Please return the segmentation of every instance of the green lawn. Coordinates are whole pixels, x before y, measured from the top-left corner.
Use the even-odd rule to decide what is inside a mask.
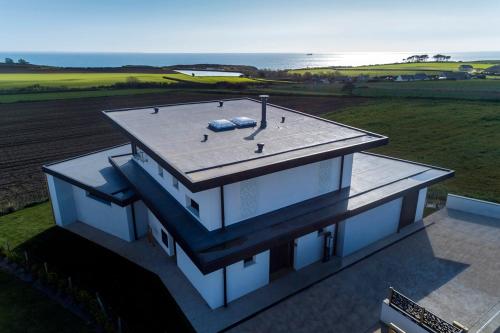
[[[178,80],[199,83],[212,84],[220,82],[239,83],[246,83],[255,82],[255,80],[247,78],[218,76],[210,77],[193,76],[182,74],[156,74],[134,73],[16,73],[8,74],[2,73],[0,76],[0,89],[8,89],[23,88],[35,85],[52,88],[85,88],[101,86],[110,86],[117,83],[124,83],[131,78],[140,82],[166,83],[171,84],[180,81]]]
[[[90,332],[91,330],[77,317],[56,303],[26,284],[0,270],[0,332],[19,333],[31,332],[36,333]],[[53,227],[53,220],[50,206],[48,202],[31,207],[0,217],[0,244],[5,248],[7,241],[11,249],[22,248],[22,244],[36,236]]]
[[[158,277],[120,256],[96,244],[54,225],[50,204],[46,202],[0,217],[0,244],[4,245],[7,240],[12,248],[19,251],[26,250],[39,261],[47,262],[50,269],[54,269],[63,276],[71,276],[75,286],[82,287],[87,290],[99,292],[105,304],[109,305],[117,315],[121,316],[127,332],[190,332],[191,328],[184,318],[179,308]],[[87,332],[80,320],[44,296],[39,294],[30,287],[10,278],[0,271],[0,332],[25,332],[44,333]]]
[[[9,215],[0,216],[0,246],[5,247],[6,243],[8,242],[11,249],[14,249],[22,245],[26,240],[30,239],[54,226],[53,218],[50,204],[47,202],[41,204],[8,214]]]
[[[494,100],[500,100],[500,80],[439,80],[435,81],[396,82],[371,82],[357,84],[357,88],[354,90],[354,94],[359,96],[380,97],[420,97],[443,98]]]
[[[34,289],[30,286],[20,281],[6,273],[0,270],[0,332],[17,333],[66,333],[93,332],[80,319],[56,303]]]
[[[389,136],[390,141],[388,145],[374,150],[380,153],[457,170],[454,178],[435,187],[449,192],[491,201],[500,202],[500,180],[498,168],[500,164],[500,103],[490,102],[458,101],[414,99],[374,99],[373,101],[327,115],[328,118]]]

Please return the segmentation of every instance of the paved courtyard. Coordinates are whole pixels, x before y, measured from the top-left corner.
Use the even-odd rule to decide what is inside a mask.
[[[424,229],[355,264],[262,312],[231,329],[231,332],[371,332],[380,330],[379,315],[382,300],[387,296],[388,288],[392,286],[412,299],[449,322],[457,321],[470,328],[472,332],[488,333],[500,332],[495,323],[500,324],[500,221],[493,219],[451,210],[444,209],[426,218],[427,222],[435,222]]]

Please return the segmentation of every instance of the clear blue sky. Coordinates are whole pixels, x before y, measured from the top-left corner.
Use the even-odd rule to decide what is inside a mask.
[[[500,0],[305,0],[176,0],[18,0],[0,0],[0,51],[19,51],[186,52],[301,52],[394,51],[483,51],[500,49]]]

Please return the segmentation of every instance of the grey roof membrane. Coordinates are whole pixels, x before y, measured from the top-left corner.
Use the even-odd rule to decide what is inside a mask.
[[[124,201],[132,197],[135,193],[129,187],[128,182],[113,168],[109,162],[109,157],[119,155],[131,153],[131,144],[124,145],[100,151],[57,162],[44,166],[44,171],[55,175],[66,180],[70,180],[76,185],[83,185],[92,188],[98,192],[112,197],[119,201]]]
[[[384,144],[385,137],[346,126],[295,111],[267,104],[267,128],[259,129],[261,117],[261,103],[250,99],[225,100],[222,108],[217,101],[159,107],[159,113],[153,114],[153,108],[114,110],[104,112],[108,117],[130,135],[148,148],[168,164],[183,174],[192,182],[201,181],[260,167],[293,159],[299,159],[308,155],[318,154],[350,147],[354,147],[370,142]],[[253,128],[241,128],[219,132],[212,131],[207,127],[210,121],[221,119],[230,119],[242,116],[257,120],[257,126]],[[262,153],[257,153],[257,142],[265,145]],[[204,142],[204,134],[208,134],[208,140]],[[285,116],[285,123],[280,122]]]

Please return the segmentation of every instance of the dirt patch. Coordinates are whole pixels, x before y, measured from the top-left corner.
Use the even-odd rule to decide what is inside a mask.
[[[125,138],[105,120],[100,111],[106,109],[143,106],[236,97],[241,95],[177,92],[144,95],[103,97],[8,104],[0,105],[0,197],[0,212],[9,206],[18,208],[30,203],[47,199],[46,182],[40,167],[44,164],[126,142]],[[365,102],[364,98],[273,96],[270,102],[316,115],[320,115]]]

